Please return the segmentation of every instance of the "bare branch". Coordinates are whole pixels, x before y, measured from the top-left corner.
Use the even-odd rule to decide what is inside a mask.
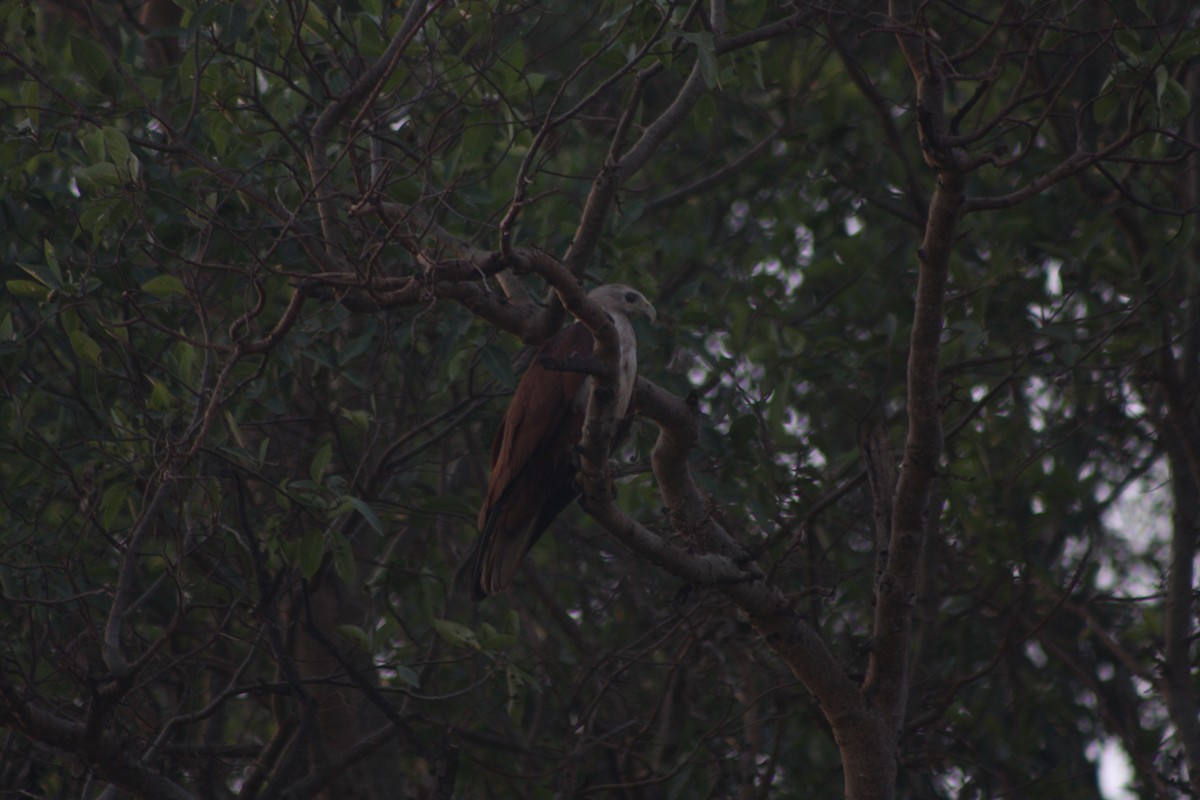
[[[574,237],[562,259],[573,274],[580,275],[598,244],[609,212],[621,185],[627,174],[623,175],[620,152],[632,117],[640,103],[640,98],[646,82],[657,72],[658,68],[650,68],[638,74],[624,114],[612,141],[604,163],[596,176],[586,201]],[[693,67],[693,75],[699,74],[699,63]]]
[[[1188,764],[1189,780],[1193,791],[1200,791],[1200,707],[1195,690],[1191,653],[1195,635],[1194,563],[1200,539],[1197,521],[1200,517],[1200,427],[1196,422],[1194,409],[1179,381],[1179,368],[1175,361],[1169,336],[1164,335],[1161,350],[1160,378],[1167,407],[1166,427],[1175,435],[1164,435],[1172,479],[1177,485],[1173,510],[1169,565],[1167,571],[1167,595],[1164,607],[1164,651],[1160,682],[1170,718],[1174,724]]]
[[[1104,160],[1110,155],[1127,147],[1136,135],[1131,133],[1097,153],[1091,153],[1078,149],[1060,163],[1053,169],[1019,189],[1004,195],[988,197],[974,196],[966,199],[963,208],[963,214],[984,210],[993,210],[1011,207],[1040,194],[1049,188]]]
[[[781,19],[735,36],[720,38],[715,42],[717,54],[722,54],[746,47],[763,41],[790,34],[802,27],[807,19],[815,12],[807,9],[806,11],[797,11]]]
[[[154,493],[144,507],[138,521],[126,543],[116,587],[104,630],[103,654],[106,665],[113,676],[120,679],[129,676],[130,666],[123,653],[122,640],[126,615],[130,609],[133,598],[135,574],[141,562],[140,548],[144,539],[157,520],[171,477],[170,467],[164,467],[157,476]]]
[[[158,772],[129,758],[129,749],[107,732],[98,734],[88,730],[86,724],[37,707],[25,699],[8,681],[7,676],[1,676],[0,681],[0,723],[36,740],[42,741],[64,750],[83,754],[88,764],[106,780],[138,796],[162,798],[166,800],[193,800],[194,796],[178,784]]]
[[[766,135],[748,150],[726,165],[690,184],[653,199],[646,206],[646,212],[656,211],[674,206],[744,172],[747,166],[767,151],[773,143],[785,132],[777,128]]]
[[[325,108],[311,130],[308,158],[313,190],[328,251],[341,239],[335,224],[334,193],[326,184],[332,174],[326,151],[329,133],[350,110],[362,103],[364,111],[399,64],[399,60],[432,11],[442,4],[443,0],[435,0],[432,8],[428,7],[428,0],[418,0],[410,6],[400,27],[376,63],[362,73],[344,93]]]

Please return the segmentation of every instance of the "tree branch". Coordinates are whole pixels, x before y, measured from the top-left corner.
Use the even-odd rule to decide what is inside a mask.
[[[104,779],[140,797],[164,798],[164,800],[194,800],[194,796],[178,784],[146,766],[129,757],[129,750],[125,743],[115,741],[111,732],[100,733],[89,731],[84,723],[38,708],[29,702],[0,674],[0,724],[9,727],[34,740],[65,751],[82,754],[89,765]]]
[[[163,467],[157,478],[157,485],[151,498],[144,508],[141,517],[128,538],[125,548],[111,606],[105,624],[102,650],[105,664],[115,678],[126,678],[130,671],[130,666],[123,653],[121,643],[126,613],[130,610],[134,588],[134,578],[140,559],[139,551],[143,540],[157,518],[159,510],[165,498],[167,486],[171,478],[170,467]]]
[[[1179,370],[1174,360],[1170,338],[1165,335],[1161,349],[1161,375],[1167,410],[1165,425],[1161,437],[1166,446],[1175,502],[1173,510],[1169,565],[1167,571],[1167,594],[1164,606],[1164,649],[1160,684],[1171,720],[1174,725],[1188,765],[1189,781],[1194,792],[1200,794],[1200,718],[1193,678],[1191,653],[1194,636],[1194,563],[1200,536],[1200,502],[1197,491],[1200,486],[1200,429],[1178,380]]]
[[[361,103],[366,107],[398,65],[400,58],[433,9],[427,9],[428,0],[417,0],[409,8],[401,25],[387,47],[373,66],[363,72],[347,90],[325,108],[310,132],[308,159],[310,175],[327,251],[341,240],[334,222],[336,215],[333,203],[335,195],[326,184],[332,174],[326,151],[328,137],[334,126],[353,108]],[[435,8],[445,0],[435,0]]]

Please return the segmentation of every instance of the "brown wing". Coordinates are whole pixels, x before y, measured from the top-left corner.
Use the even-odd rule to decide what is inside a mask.
[[[524,556],[553,519],[575,497],[573,459],[574,449],[579,439],[584,414],[574,403],[586,379],[584,374],[547,369],[540,364],[540,357],[562,359],[591,355],[593,347],[592,335],[582,324],[574,323],[546,342],[520,381],[491,447],[491,472],[486,495],[477,520],[481,533],[474,559],[473,591],[477,599],[508,587]]]

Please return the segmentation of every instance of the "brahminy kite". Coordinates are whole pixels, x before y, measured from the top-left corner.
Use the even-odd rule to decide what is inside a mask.
[[[489,485],[477,520],[481,533],[471,564],[472,590],[476,600],[505,589],[511,583],[525,555],[557,515],[576,497],[576,454],[593,379],[584,373],[562,368],[571,361],[591,357],[595,341],[587,327],[576,321],[543,344],[519,383],[491,446]],[[619,340],[618,373],[616,377],[616,416],[619,421],[627,416],[637,376],[636,336],[630,319],[643,315],[653,322],[657,312],[641,293],[623,284],[610,284],[592,290],[588,297],[610,315]]]

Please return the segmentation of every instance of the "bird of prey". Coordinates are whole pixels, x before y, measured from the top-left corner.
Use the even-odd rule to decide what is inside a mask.
[[[478,518],[480,536],[471,565],[472,590],[476,600],[505,589],[511,582],[524,556],[558,514],[577,496],[576,455],[593,378],[586,374],[553,366],[591,357],[595,343],[591,333],[581,322],[575,322],[544,343],[519,383],[491,446],[489,485]],[[616,416],[619,421],[627,416],[637,376],[636,336],[630,319],[643,316],[653,322],[657,312],[641,293],[622,284],[609,284],[590,291],[589,298],[607,312],[615,325],[619,342],[618,373],[616,377]]]

